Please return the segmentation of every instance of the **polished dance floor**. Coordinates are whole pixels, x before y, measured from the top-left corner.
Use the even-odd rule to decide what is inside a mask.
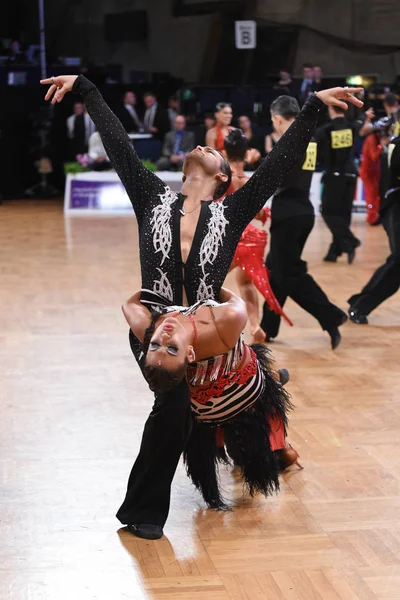
[[[121,528],[113,515],[123,499],[128,473],[138,450],[143,424],[151,405],[151,396],[132,359],[120,305],[140,284],[136,224],[134,217],[84,217],[65,220],[58,202],[10,202],[0,207],[0,437],[1,441],[0,552],[0,599],[5,600],[116,600],[123,599],[202,600],[349,600],[400,599],[400,294],[394,297],[372,315],[369,326],[344,325],[342,346],[333,354],[328,339],[311,317],[290,302],[285,308],[297,325],[292,329],[283,324],[281,339],[272,346],[278,365],[288,367],[292,377],[289,388],[297,409],[292,415],[289,439],[299,451],[306,469],[287,472],[282,479],[281,494],[267,499],[244,497],[238,474],[223,468],[220,475],[226,496],[234,502],[234,511],[219,513],[207,510],[180,466],[173,485],[171,510],[162,541],[140,541]],[[354,232],[364,241],[353,266],[320,262],[329,240],[323,223],[318,221],[305,252],[311,271],[333,301],[345,308],[347,296],[359,290],[389,251],[382,228],[370,228],[357,219]]]

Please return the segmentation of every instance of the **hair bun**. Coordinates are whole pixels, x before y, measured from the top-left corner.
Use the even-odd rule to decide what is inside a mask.
[[[232,145],[236,145],[238,143],[242,144],[245,143],[247,144],[247,139],[246,137],[243,133],[241,129],[237,128],[231,128],[230,132],[229,133],[226,138],[227,143]]]

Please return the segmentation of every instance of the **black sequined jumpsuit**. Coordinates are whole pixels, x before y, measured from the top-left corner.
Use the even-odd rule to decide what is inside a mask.
[[[255,173],[241,189],[226,197],[223,202],[203,201],[191,249],[185,265],[182,261],[180,243],[180,211],[185,197],[174,193],[155,175],[145,168],[138,157],[126,132],[95,86],[83,76],[78,76],[72,91],[81,94],[89,114],[101,136],[107,153],[131,200],[138,222],[141,265],[142,287],[159,293],[173,304],[182,304],[184,287],[189,304],[208,298],[218,299],[220,290],[232,261],[237,244],[244,229],[261,209],[303,155],[314,132],[322,102],[315,96],[310,97],[295,121]],[[187,385],[183,383],[171,393],[156,394],[155,403],[145,426],[140,451],[129,478],[127,496],[117,514],[118,519],[125,524],[149,523],[163,526],[168,516],[171,484],[180,456],[187,442],[191,428],[190,400]]]

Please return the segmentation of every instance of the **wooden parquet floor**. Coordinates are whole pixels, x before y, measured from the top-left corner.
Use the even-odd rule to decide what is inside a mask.
[[[124,495],[128,473],[139,446],[143,423],[150,409],[151,397],[132,359],[120,305],[139,285],[139,273],[136,224],[133,217],[63,218],[61,206],[52,202],[11,202],[0,207],[0,392],[1,486],[0,509],[0,599],[5,600],[117,600],[121,599],[204,600],[395,600],[400,598],[400,358],[400,295],[395,296],[374,313],[369,326],[344,325],[342,347],[334,354],[314,319],[290,302],[286,309],[297,325],[291,329],[283,324],[281,339],[272,346],[278,364],[291,370],[290,390],[297,408],[291,417],[290,439],[301,454],[305,469],[284,474],[281,495],[267,499],[243,497],[239,476],[224,468],[220,475],[227,496],[235,501],[235,510],[225,513],[208,512],[180,466],[173,486],[171,512],[162,541],[139,541],[121,528],[114,515]],[[353,266],[320,262],[329,240],[323,222],[318,222],[306,250],[311,272],[333,300],[344,308],[348,296],[360,289],[374,269],[388,254],[387,240],[382,228],[369,228],[359,219],[353,227],[364,243]]]

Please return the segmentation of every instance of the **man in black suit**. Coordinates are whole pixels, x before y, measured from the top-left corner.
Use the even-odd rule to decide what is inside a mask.
[[[296,95],[299,101],[300,105],[303,105],[307,99],[312,93],[314,90],[313,86],[314,84],[314,70],[312,64],[303,64],[303,79],[299,82]]]
[[[95,126],[85,108],[85,105],[81,102],[74,102],[73,114],[67,118],[66,124],[68,137],[70,141],[69,154],[72,161],[76,160],[76,155],[88,153],[88,142],[91,135],[95,130]]]
[[[157,170],[181,170],[182,166],[187,154],[193,150],[195,146],[195,137],[194,133],[185,130],[186,122],[186,118],[182,115],[177,114],[174,124],[174,129],[166,134],[162,150],[162,155],[157,162]]]
[[[125,130],[129,133],[135,133],[143,130],[143,125],[140,119],[136,110],[136,96],[134,92],[130,90],[125,92],[123,100],[123,106],[119,112],[118,116]]]
[[[313,76],[314,82],[312,87],[312,91],[318,91],[322,90],[324,85],[323,80],[323,74],[322,67],[319,65],[314,65],[313,68]]]
[[[143,99],[146,109],[143,121],[144,125],[145,131],[152,133],[155,139],[163,140],[170,127],[170,120],[167,111],[158,104],[156,96],[151,92],[146,92],[143,97]]]

